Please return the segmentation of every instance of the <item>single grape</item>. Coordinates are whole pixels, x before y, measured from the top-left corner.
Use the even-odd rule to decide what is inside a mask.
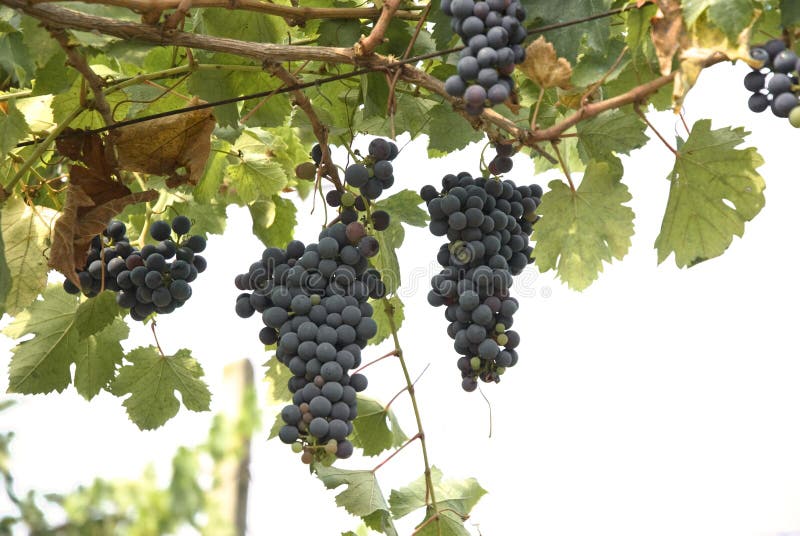
[[[166,240],[170,237],[171,233],[171,228],[169,223],[163,220],[156,220],[151,223],[149,232],[151,237],[155,240],[161,241]]]
[[[358,188],[364,186],[370,178],[369,172],[366,167],[360,164],[354,164],[345,169],[345,181],[352,186]]]
[[[298,179],[309,181],[313,181],[316,179],[316,175],[317,165],[313,163],[309,162],[302,162],[295,167],[295,174]]]
[[[757,70],[753,70],[746,75],[744,79],[744,85],[746,89],[752,92],[757,92],[765,87],[765,75]]]
[[[178,236],[187,234],[190,230],[192,225],[191,220],[187,217],[183,215],[179,215],[174,218],[172,222],[172,229]]]

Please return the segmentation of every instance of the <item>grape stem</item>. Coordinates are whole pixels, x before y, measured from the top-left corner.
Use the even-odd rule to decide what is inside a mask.
[[[162,358],[166,357],[161,347],[157,336],[156,329],[156,321],[154,318],[151,322],[151,330],[153,334],[157,349]]]
[[[409,387],[406,386],[398,392],[386,405],[384,409],[386,412],[394,402],[402,393],[407,391]],[[427,370],[431,364],[428,364],[412,383],[411,385],[414,386],[424,374]]]
[[[634,106],[634,110],[667,148],[671,152],[677,157],[679,156],[678,152],[663,136],[653,125],[647,118],[645,113],[641,109],[637,102]]]
[[[396,356],[398,351],[393,350],[378,358],[363,365],[354,372],[354,374],[360,372],[366,368],[379,362],[389,357]]]
[[[388,299],[384,297],[383,300],[385,312],[387,316],[387,320],[395,347],[395,352],[402,369],[406,384],[408,394],[411,401],[414,414],[417,426],[417,434],[420,444],[423,458],[424,468],[424,474],[426,485],[426,504],[433,508],[434,515],[423,524],[424,525],[435,519],[437,523],[437,533],[441,534],[441,524],[439,519],[440,511],[436,500],[427,448],[426,440],[418,404],[415,393],[414,382],[412,382],[399,339],[397,326],[394,317],[394,307]]]
[[[551,144],[557,156],[558,161],[565,176],[569,184],[571,191],[575,194],[576,189],[572,180],[570,172],[568,167],[558,147],[557,142],[551,140]]]
[[[398,448],[393,452],[384,460],[374,467],[371,471],[373,474],[388,462],[409,444],[414,441],[421,438],[420,434],[417,433],[406,441]]]

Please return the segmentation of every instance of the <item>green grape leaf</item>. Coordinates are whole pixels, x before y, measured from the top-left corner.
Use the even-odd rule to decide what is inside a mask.
[[[448,45],[455,35],[452,30],[450,23],[451,18],[441,11],[441,0],[432,0],[428,20],[435,25],[431,34],[436,48],[441,50],[446,49]]]
[[[369,340],[369,344],[373,345],[377,345],[390,337],[392,333],[387,310],[386,303],[382,300],[370,300],[374,310],[372,318],[376,321],[378,328],[376,336]],[[390,306],[396,329],[400,329],[405,318],[404,313],[404,305],[401,299],[396,295],[394,295],[389,298],[385,298]]]
[[[323,20],[319,25],[319,36],[316,44],[323,46],[351,46],[360,40],[362,32],[361,23],[357,20]]]
[[[634,112],[617,109],[605,112],[589,120],[577,124],[578,144],[578,150],[582,159],[586,161],[593,160],[604,160],[608,155],[617,154],[628,154],[633,150],[644,146],[649,139],[645,134],[646,125]]]
[[[0,72],[6,73],[5,76],[10,76],[12,80],[20,87],[26,86],[34,73],[35,67],[28,48],[24,42],[22,32],[10,32],[8,33],[0,34]]]
[[[16,106],[13,100],[8,103],[8,109],[5,113],[0,109],[0,155],[6,156],[15,146],[20,141],[28,134],[29,129],[24,116]]]
[[[364,104],[363,113],[366,116],[371,116],[386,117],[387,113],[387,103],[389,91],[389,87],[385,76],[381,73],[369,73],[360,77],[361,85],[361,100]]]
[[[486,492],[474,478],[462,480],[444,480],[441,470],[434,466],[431,470],[431,480],[435,491],[439,512],[439,521],[427,521],[435,514],[430,507],[427,508],[425,517],[418,527],[426,524],[417,534],[433,535],[440,533],[437,524],[441,526],[441,534],[464,535],[470,534],[463,528],[463,521],[472,509]],[[407,486],[398,490],[392,490],[389,499],[392,515],[396,520],[427,506],[426,480],[423,475]]]
[[[622,175],[622,166],[617,158],[606,161],[593,161],[589,163],[577,191],[573,192],[568,185],[558,180],[549,183],[550,190],[543,197],[541,206],[536,210],[542,219],[536,225],[534,255],[540,271],[556,269],[559,277],[575,290],[584,290],[596,279],[603,268],[603,261],[611,262],[613,258],[622,259],[630,246],[633,229],[634,212],[623,204],[632,198],[626,186],[620,182]]]
[[[80,339],[76,326],[77,297],[66,293],[59,285],[50,285],[43,293],[43,300],[34,302],[30,307],[17,314],[13,322],[4,329],[3,333],[14,339],[30,334],[35,336],[18,344],[13,350],[13,355],[9,367],[9,383],[8,392],[28,394],[47,393],[55,390],[60,392],[70,384],[70,365],[80,350]]]
[[[755,170],[764,163],[756,148],[734,149],[743,142],[747,132],[742,128],[726,128],[711,130],[711,120],[701,120],[694,124],[689,137],[678,151],[674,168],[668,177],[671,183],[667,206],[659,235],[655,243],[660,264],[674,251],[676,264],[680,267],[687,267],[722,254],[731,245],[734,235],[742,237],[745,222],[753,219],[765,205],[763,177]]]
[[[292,400],[292,394],[288,387],[288,381],[293,376],[289,368],[278,361],[274,353],[264,365],[267,369],[265,379],[268,385],[267,402],[270,405],[275,405],[284,404]]]
[[[753,17],[754,7],[752,0],[684,0],[682,7],[685,20],[689,26],[695,25],[702,14],[706,12],[708,22],[722,30],[731,39],[735,40],[741,31],[751,23]]]
[[[263,14],[241,11],[234,11],[218,8],[210,8],[202,11],[201,18],[202,29],[208,34],[222,37],[226,37],[260,43],[282,43],[288,28],[283,18]]]
[[[573,70],[570,80],[572,85],[585,88],[602,80],[604,84],[618,77],[630,61],[630,56],[626,54],[621,61],[619,59],[626,44],[622,39],[611,39],[602,49],[589,49],[583,54]]]
[[[59,50],[48,58],[45,64],[36,69],[35,74],[34,95],[57,94],[67,90],[74,83],[75,79],[79,75],[76,70],[68,68],[66,56],[63,51]]]
[[[116,301],[116,294],[111,291],[104,291],[95,297],[84,301],[78,308],[76,312],[75,325],[80,337],[86,337],[92,334],[99,332],[112,323],[119,314],[121,310]]]
[[[432,107],[428,113],[429,122],[427,132],[429,136],[428,151],[429,156],[433,158],[445,156],[457,150],[465,148],[470,143],[482,140],[484,136],[483,131],[476,130],[460,115],[454,112],[451,105],[439,104]]]
[[[225,205],[220,203],[179,202],[170,204],[178,213],[187,216],[192,221],[191,234],[206,237],[210,234],[220,235],[224,233],[226,226],[227,218]]]
[[[36,212],[19,197],[12,197],[6,201],[2,209],[0,228],[3,238],[5,259],[10,275],[10,287],[5,298],[5,310],[13,316],[32,303],[46,286],[48,269],[47,260],[44,254],[49,245],[51,224],[56,215],[54,211],[38,206]]]
[[[425,132],[430,122],[430,110],[434,105],[431,101],[403,93],[396,96],[396,106],[394,115],[390,117],[385,117],[367,114],[362,110],[355,114],[353,125],[353,129],[359,131],[366,131],[378,136],[392,137],[393,133],[399,135],[407,131],[413,139]]]
[[[783,26],[789,27],[800,23],[800,3],[796,2],[796,0],[780,0],[781,22]]]
[[[547,38],[555,47],[559,56],[566,58],[573,65],[584,42],[587,49],[604,49],[607,45],[610,36],[611,22],[607,17],[577,25],[571,25],[565,28],[547,32]],[[522,3],[529,14],[529,20],[539,26],[576,20],[591,15],[598,14],[608,11],[612,4],[612,0],[589,0],[564,2],[560,0],[523,0]]]
[[[0,318],[5,314],[5,305],[8,294],[11,287],[11,277],[8,265],[5,256],[5,246],[2,232],[0,232]],[[2,211],[0,209],[0,230],[2,229],[3,223]]]
[[[386,450],[402,445],[408,438],[400,427],[395,414],[389,407],[388,411],[379,401],[359,395],[357,399],[358,409],[358,416],[353,422],[353,433],[351,440],[354,446],[362,448],[365,456],[375,456]]]
[[[259,160],[247,159],[227,167],[225,171],[226,176],[237,193],[243,205],[248,204],[259,199],[268,198],[280,192],[287,184],[288,180],[281,166],[276,162],[263,159]]]
[[[204,374],[203,369],[187,349],[181,349],[173,356],[162,356],[154,346],[136,348],[127,354],[125,359],[132,364],[123,366],[115,379],[111,384],[111,393],[121,398],[130,393],[123,403],[127,410],[130,419],[143,431],[158,428],[178,413],[180,403],[175,394],[176,389],[180,394],[183,404],[190,411],[208,411],[211,395],[207,385],[200,379]]]
[[[295,204],[289,200],[276,195],[269,199],[261,199],[249,205],[252,222],[252,230],[255,236],[259,238],[265,246],[285,248],[288,243],[293,239],[294,230],[297,223],[296,214],[297,210]]]
[[[124,352],[120,342],[128,337],[129,329],[125,322],[118,318],[111,316],[112,323],[96,333],[87,336],[79,342],[79,350],[75,355],[75,364],[74,385],[80,395],[89,401],[98,394],[100,390],[106,387],[114,377],[118,365],[122,363]],[[80,313],[80,308],[75,318],[77,326]],[[106,292],[102,294],[108,294],[114,297],[113,293]],[[92,302],[95,298],[87,301]]]
[[[336,496],[336,504],[344,508],[353,515],[365,518],[368,526],[375,525],[377,515],[381,521],[386,521],[389,527],[397,534],[390,517],[389,506],[381,490],[376,475],[370,470],[350,470],[317,464],[312,467],[327,489],[335,489],[343,485],[347,487]]]
[[[397,291],[401,283],[400,267],[397,255],[397,250],[403,243],[405,236],[405,231],[400,223],[393,218],[390,223],[389,227],[384,231],[375,233],[379,243],[379,251],[377,255],[371,259],[373,267],[379,271],[387,290],[387,294],[391,294]]]
[[[212,150],[207,161],[203,175],[195,187],[192,192],[195,200],[201,203],[209,203],[219,197],[219,191],[223,181],[225,168],[229,165],[227,152],[231,148],[230,144],[222,140],[214,140],[212,143]]]
[[[376,207],[377,210],[383,210],[389,213],[392,219],[397,219],[402,222],[417,227],[423,227],[427,226],[429,220],[429,216],[426,210],[419,208],[423,201],[417,192],[411,190],[405,189],[377,202]]]

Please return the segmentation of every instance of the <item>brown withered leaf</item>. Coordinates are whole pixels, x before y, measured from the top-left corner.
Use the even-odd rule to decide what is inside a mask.
[[[133,194],[125,185],[114,179],[114,166],[107,161],[105,147],[102,139],[96,134],[88,135],[77,131],[60,145],[59,151],[73,159],[82,161],[84,165],[75,164],[70,167],[69,180],[64,207],[53,229],[53,239],[48,264],[78,285],[75,269],[83,267],[86,262],[88,247],[93,237],[101,233],[110,219],[120,212],[128,205],[158,198],[158,192],[152,190]]]
[[[540,87],[547,89],[557,87],[564,89],[571,87],[570,81],[572,70],[570,63],[564,58],[559,58],[552,44],[547,41],[541,36],[527,46],[525,60],[519,67],[523,73]]]
[[[651,20],[651,38],[659,61],[660,71],[663,75],[669,74],[672,70],[673,59],[676,53],[683,47],[685,38],[685,30],[680,1],[676,0],[658,0],[658,10],[656,14]]]
[[[168,176],[167,185],[172,188],[185,183],[196,185],[202,176],[211,148],[211,134],[217,122],[210,109],[203,109],[118,128],[112,134],[117,152],[118,163],[121,169],[157,175]],[[185,166],[186,174],[181,176],[177,170]],[[195,98],[192,104],[205,102]]]

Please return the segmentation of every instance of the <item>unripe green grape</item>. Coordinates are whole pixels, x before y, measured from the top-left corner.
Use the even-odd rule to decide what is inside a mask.
[[[474,357],[470,359],[470,364],[473,370],[477,370],[481,368],[481,359],[478,357]]]
[[[506,327],[505,325],[501,323],[497,323],[495,326],[495,332],[499,334],[501,334],[505,332]]]
[[[506,369],[505,367],[498,367],[495,372],[499,375],[501,375],[505,373]]]
[[[354,205],[355,201],[355,196],[350,192],[344,192],[346,193],[342,194],[341,201],[342,206],[347,207],[351,207]]]
[[[303,447],[302,443],[296,442],[291,444],[291,448],[294,453],[300,453],[303,451]]]
[[[496,341],[500,346],[504,346],[508,343],[508,339],[507,335],[503,334],[499,334],[496,339]]]
[[[326,444],[324,448],[327,453],[332,454],[336,454],[338,446],[338,442],[334,439],[330,439]]]
[[[792,126],[796,128],[800,128],[800,106],[796,106],[790,113],[789,117],[789,121]]]

